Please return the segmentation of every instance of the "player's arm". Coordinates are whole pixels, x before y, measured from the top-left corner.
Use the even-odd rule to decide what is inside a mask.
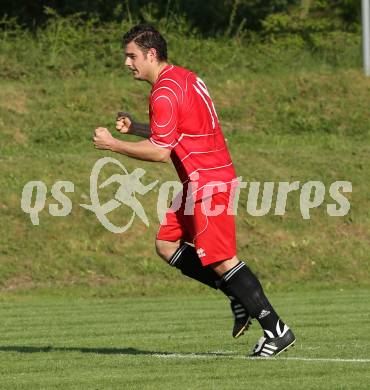
[[[131,142],[119,140],[113,137],[107,128],[98,127],[95,131],[93,139],[94,144],[97,149],[108,150],[128,156],[140,160],[158,162],[167,162],[170,158],[171,150],[157,146],[152,143],[148,140],[145,140],[137,142]]]
[[[171,150],[175,147],[178,137],[178,98],[174,92],[169,88],[162,90],[162,87],[159,94],[156,90],[151,96],[151,106],[150,127],[145,125],[134,125],[132,120],[127,113],[119,117],[124,119],[120,123],[116,123],[116,128],[122,133],[135,134],[130,130],[149,132],[149,139],[147,140],[133,143],[133,142],[120,141],[112,137],[113,141],[110,141],[109,149],[116,152],[138,159],[149,161],[154,161],[165,162],[170,159]],[[107,133],[111,136],[107,129],[103,129]],[[106,138],[109,135],[105,134]]]
[[[118,111],[116,119],[116,129],[121,133],[126,134],[130,134],[138,136],[145,138],[150,138],[151,132],[149,124],[141,123],[133,121],[129,113],[119,112]]]

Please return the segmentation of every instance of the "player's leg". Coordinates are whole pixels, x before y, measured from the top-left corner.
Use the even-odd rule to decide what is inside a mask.
[[[202,267],[198,257],[193,247],[185,242],[181,244],[180,240],[172,241],[161,240],[157,238],[156,241],[156,249],[159,256],[172,266],[178,268],[183,274],[208,286],[215,289],[219,288],[216,281],[220,281],[218,275],[209,267]]]
[[[157,254],[169,264],[177,268],[185,275],[211,287],[217,289],[216,281],[220,278],[212,269],[202,267],[198,257],[193,249],[190,245],[184,243],[184,240],[190,240],[191,236],[189,231],[187,231],[184,221],[183,210],[184,212],[184,205],[182,205],[179,210],[175,211],[175,212],[170,209],[166,214],[165,218],[162,222],[156,237],[156,242],[155,242]]]
[[[208,286],[215,289],[220,289],[230,300],[230,305],[234,318],[234,324],[232,332],[232,336],[236,338],[240,337],[249,327],[251,323],[249,314],[240,302],[233,296],[228,293],[228,292],[220,282],[220,277],[213,271],[211,267],[204,267],[201,262],[194,247],[188,243],[184,243],[181,245],[179,241],[174,242],[156,239],[156,247],[158,255],[171,265],[179,269],[183,274]]]
[[[221,277],[221,284],[225,290],[237,298],[248,311],[252,317],[257,319],[261,326],[264,332],[264,336],[258,342],[251,356],[260,356],[265,357],[276,356],[294,344],[295,340],[294,334],[278,315],[268,300],[258,279],[245,263],[240,261],[235,257],[229,260],[211,264],[212,269]]]
[[[209,267],[204,268],[194,247],[183,240],[193,241],[191,229],[187,224],[191,218],[187,218],[184,222],[183,208],[175,212],[169,211],[165,218],[165,223],[162,223],[157,234],[156,241],[156,248],[158,255],[171,265],[179,269],[183,274],[208,286],[215,289],[220,289],[230,300],[230,304],[234,319],[234,325],[232,333],[234,338],[241,336],[248,328],[250,324],[250,317],[245,308],[232,295],[228,294],[220,284],[219,276]]]
[[[191,222],[194,230],[193,237],[193,241],[195,248],[192,247],[193,257],[197,256],[198,268],[210,268],[209,264],[233,257],[236,253],[236,240],[234,216],[228,214],[229,194],[227,191],[226,193],[218,193],[210,197],[195,202],[194,209],[194,213]],[[217,282],[218,287],[225,295],[229,297],[231,309],[234,317],[234,324],[232,332],[233,337],[237,338],[247,330],[251,324],[251,318],[248,311],[235,296],[226,289],[217,276]],[[217,210],[216,214],[213,210]]]
[[[162,239],[158,239],[158,235],[155,241],[155,243],[156,251],[159,256],[168,263],[173,255],[179,248],[181,245],[181,240],[179,239],[171,241]]]

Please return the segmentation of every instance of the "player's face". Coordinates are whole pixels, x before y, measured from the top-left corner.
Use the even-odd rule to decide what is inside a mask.
[[[150,60],[150,56],[142,51],[136,43],[131,42],[126,45],[125,52],[126,59],[125,60],[125,64],[132,72],[134,78],[138,80],[144,80],[149,81],[152,68],[152,63]]]

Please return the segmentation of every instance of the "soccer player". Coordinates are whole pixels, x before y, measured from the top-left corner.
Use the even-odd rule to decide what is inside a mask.
[[[196,74],[186,69],[167,63],[167,43],[160,33],[151,26],[140,25],[133,28],[124,35],[125,63],[135,79],[149,82],[152,86],[149,105],[150,125],[134,122],[130,115],[121,113],[117,118],[116,129],[122,133],[135,134],[148,139],[137,142],[129,142],[116,139],[106,128],[98,127],[95,131],[93,139],[96,148],[110,150],[134,158],[148,161],[165,162],[172,160],[183,186],[183,191],[179,199],[174,201],[159,229],[156,239],[156,248],[158,255],[171,265],[177,268],[185,275],[211,287],[219,289],[230,298],[232,310],[235,318],[233,336],[237,337],[248,328],[251,318],[256,318],[263,330],[263,334],[252,352],[252,356],[274,357],[295,343],[295,335],[278,315],[266,297],[259,281],[247,265],[238,259],[236,253],[236,236],[233,209],[233,189],[238,185],[233,165],[214,106],[205,84]]]

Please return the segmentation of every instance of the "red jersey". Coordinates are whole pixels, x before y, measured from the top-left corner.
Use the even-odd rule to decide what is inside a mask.
[[[152,89],[149,108],[151,135],[150,140],[154,145],[171,149],[171,158],[181,181],[185,186],[192,185],[192,192],[196,199],[201,198],[206,187],[213,187],[213,193],[225,192],[225,189],[213,186],[212,182],[221,182],[227,184],[228,189],[230,183],[236,183],[235,170],[224,138],[212,100],[204,83],[197,75],[187,69],[171,65],[164,67]]]

